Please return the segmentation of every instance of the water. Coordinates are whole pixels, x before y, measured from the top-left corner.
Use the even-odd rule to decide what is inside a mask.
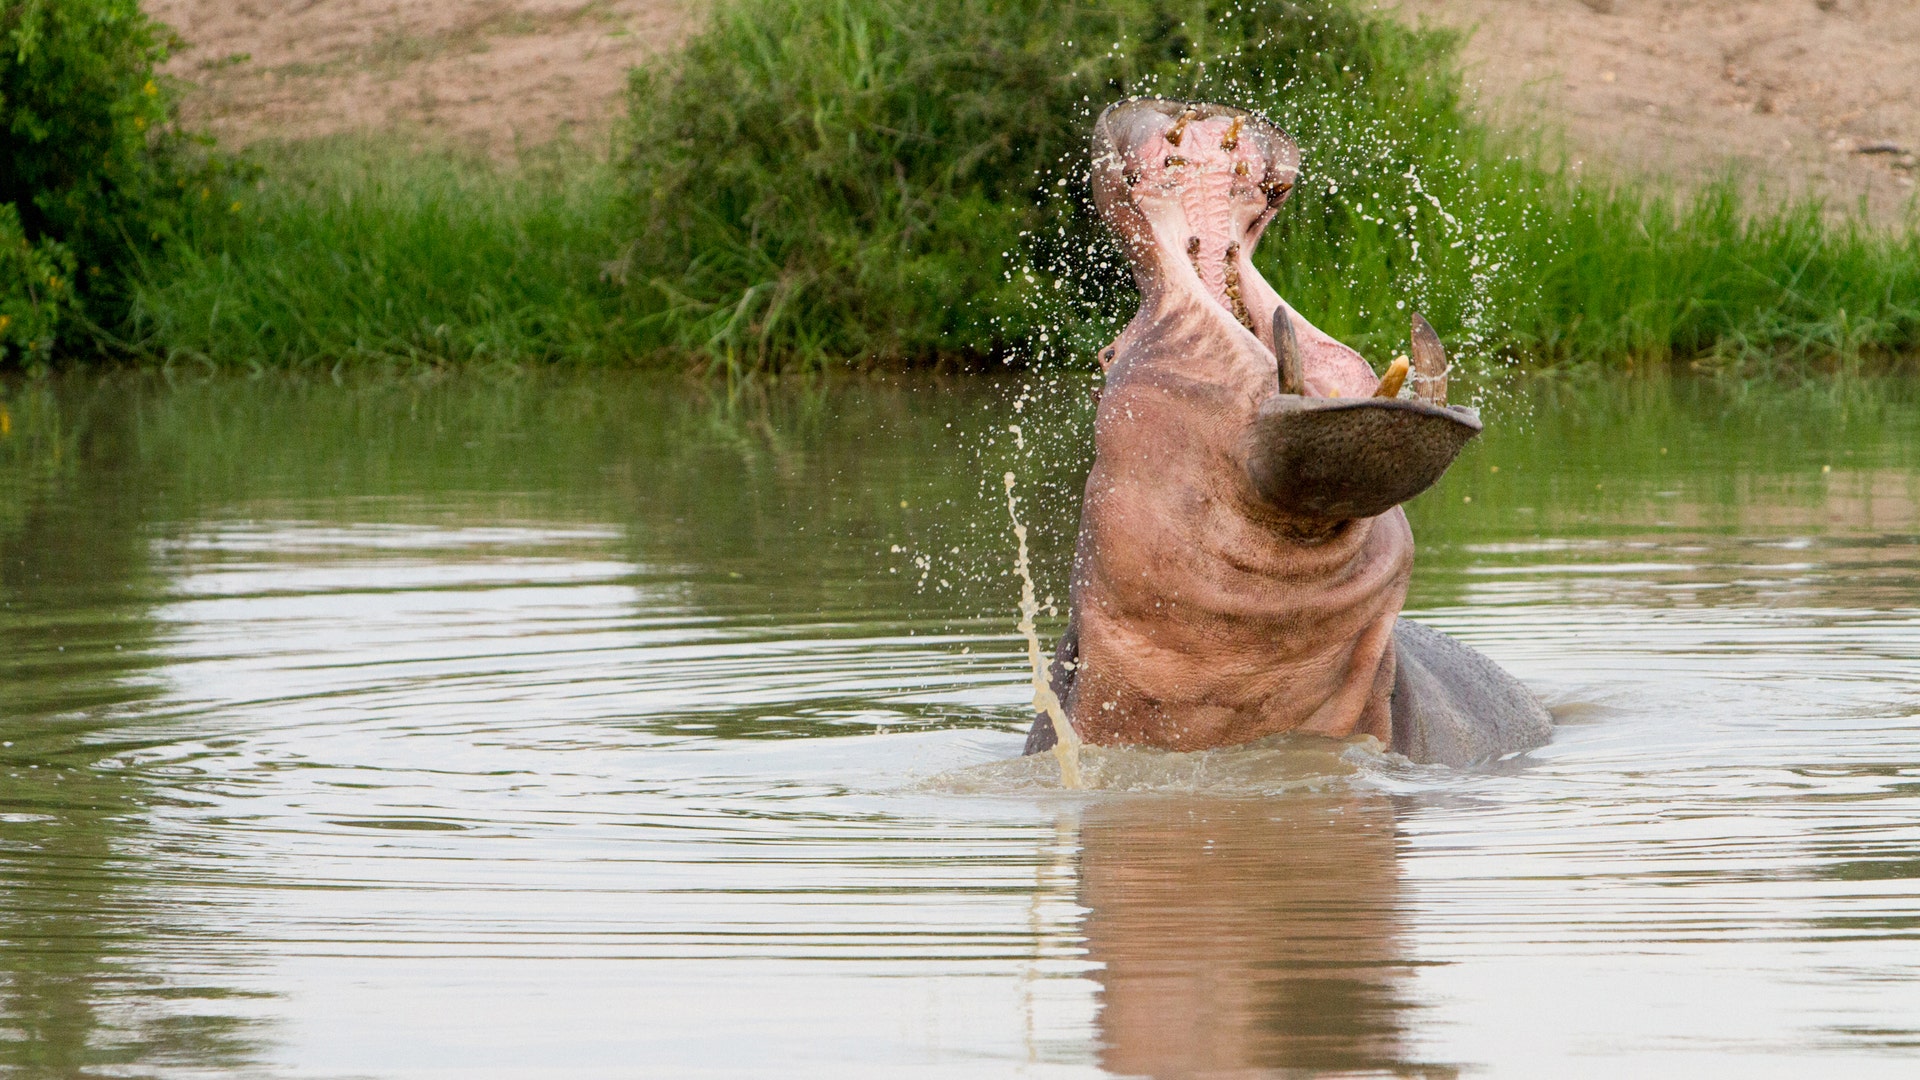
[[[1051,759],[1016,759],[1032,706],[1001,476],[1018,471],[1045,635],[1058,633],[1091,397],[1068,380],[1033,388],[1023,455],[1005,433],[1013,385],[935,380],[724,390],[601,373],[569,378],[387,382],[83,380],[7,387],[0,470],[0,1065],[18,1077],[1008,1076],[1377,1074],[1435,1076],[1909,1075],[1920,1030],[1920,385],[1742,393],[1664,382],[1544,383],[1518,391],[1441,486],[1417,502],[1415,614],[1484,648],[1544,694],[1561,720],[1553,744],[1523,758],[1467,773],[1412,766],[1366,745],[1284,741],[1202,756],[1087,750],[1088,792],[1063,792]]]

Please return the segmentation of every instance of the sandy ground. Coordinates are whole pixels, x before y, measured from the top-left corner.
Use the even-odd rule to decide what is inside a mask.
[[[1915,150],[1920,148],[1920,3],[1915,0],[1394,0],[1389,9],[1412,21],[1425,19],[1471,32],[1463,57],[1484,109],[1509,126],[1529,125],[1536,117],[1565,132],[1565,150],[1576,160],[1623,175],[1669,175],[1685,184],[1713,178],[1732,168],[1776,193],[1816,192],[1831,204],[1851,207],[1864,198],[1877,221],[1900,221],[1915,191]]]
[[[193,84],[183,109],[188,119],[240,144],[268,138],[294,139],[354,131],[379,131],[410,139],[457,139],[503,155],[564,133],[602,138],[618,112],[627,69],[682,40],[690,24],[682,0],[148,0],[148,11],[171,25],[187,43],[169,64],[170,73]]]
[[[1812,191],[1845,206],[1866,198],[1877,220],[1896,221],[1912,198],[1920,136],[1920,3],[1915,0],[1378,0],[1381,9],[1469,31],[1465,60],[1482,108],[1503,125],[1564,130],[1565,151],[1583,167],[1625,175],[1669,175],[1686,185],[1735,169],[1780,193]],[[684,40],[701,0],[151,0],[149,8],[187,40],[169,71],[195,85],[185,104],[188,117],[235,143],[371,130],[411,139],[451,138],[503,155],[564,133],[600,139],[618,113],[625,69]]]

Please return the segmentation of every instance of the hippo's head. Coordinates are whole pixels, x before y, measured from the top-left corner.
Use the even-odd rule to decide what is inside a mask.
[[[1141,318],[1122,339],[1133,361],[1250,388],[1246,366],[1260,365],[1259,411],[1245,434],[1244,463],[1254,490],[1288,516],[1329,523],[1381,514],[1433,484],[1482,425],[1473,409],[1446,405],[1448,362],[1439,338],[1419,314],[1412,315],[1411,359],[1398,359],[1379,378],[1357,353],[1315,328],[1286,305],[1252,265],[1252,249],[1298,177],[1300,156],[1291,138],[1258,114],[1234,107],[1140,97],[1111,105],[1097,120],[1093,143],[1093,188],[1097,208],[1121,240],[1143,298]]]

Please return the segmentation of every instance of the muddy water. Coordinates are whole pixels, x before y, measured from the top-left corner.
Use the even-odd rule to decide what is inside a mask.
[[[1087,753],[1088,793],[1062,793],[1050,759],[1016,760],[1030,701],[1001,476],[1019,473],[1045,634],[1058,632],[1088,403],[1080,383],[1036,389],[1024,456],[1005,432],[1017,386],[927,382],[788,387],[740,393],[596,374],[576,379],[396,383],[79,381],[6,387],[0,438],[0,1070],[17,1077],[156,1077],[1410,1075],[1911,1075],[1920,1026],[1920,386],[1735,393],[1669,383],[1545,384],[1517,393],[1443,485],[1417,502],[1416,615],[1483,647],[1540,690],[1562,721],[1551,747],[1474,772],[1416,767],[1360,744],[1278,742],[1209,755]]]

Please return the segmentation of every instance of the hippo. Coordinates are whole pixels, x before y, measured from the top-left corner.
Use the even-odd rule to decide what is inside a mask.
[[[1298,178],[1300,155],[1288,135],[1257,113],[1229,106],[1137,97],[1107,107],[1094,128],[1092,177],[1096,208],[1124,246],[1140,295],[1140,309],[1100,358],[1105,372],[1072,574],[1069,623],[1050,668],[1052,687],[1084,742],[1189,751],[1239,744],[1287,731],[1339,738],[1370,735],[1415,761],[1463,766],[1541,745],[1550,737],[1550,716],[1535,695],[1490,660],[1438,631],[1401,618],[1413,559],[1413,537],[1401,505],[1434,484],[1483,425],[1474,409],[1446,404],[1448,361],[1440,338],[1418,313],[1412,315],[1410,356],[1396,359],[1383,374],[1290,308],[1252,265],[1252,249]],[[1028,753],[1051,748],[1056,732],[1043,713],[1027,738]]]

